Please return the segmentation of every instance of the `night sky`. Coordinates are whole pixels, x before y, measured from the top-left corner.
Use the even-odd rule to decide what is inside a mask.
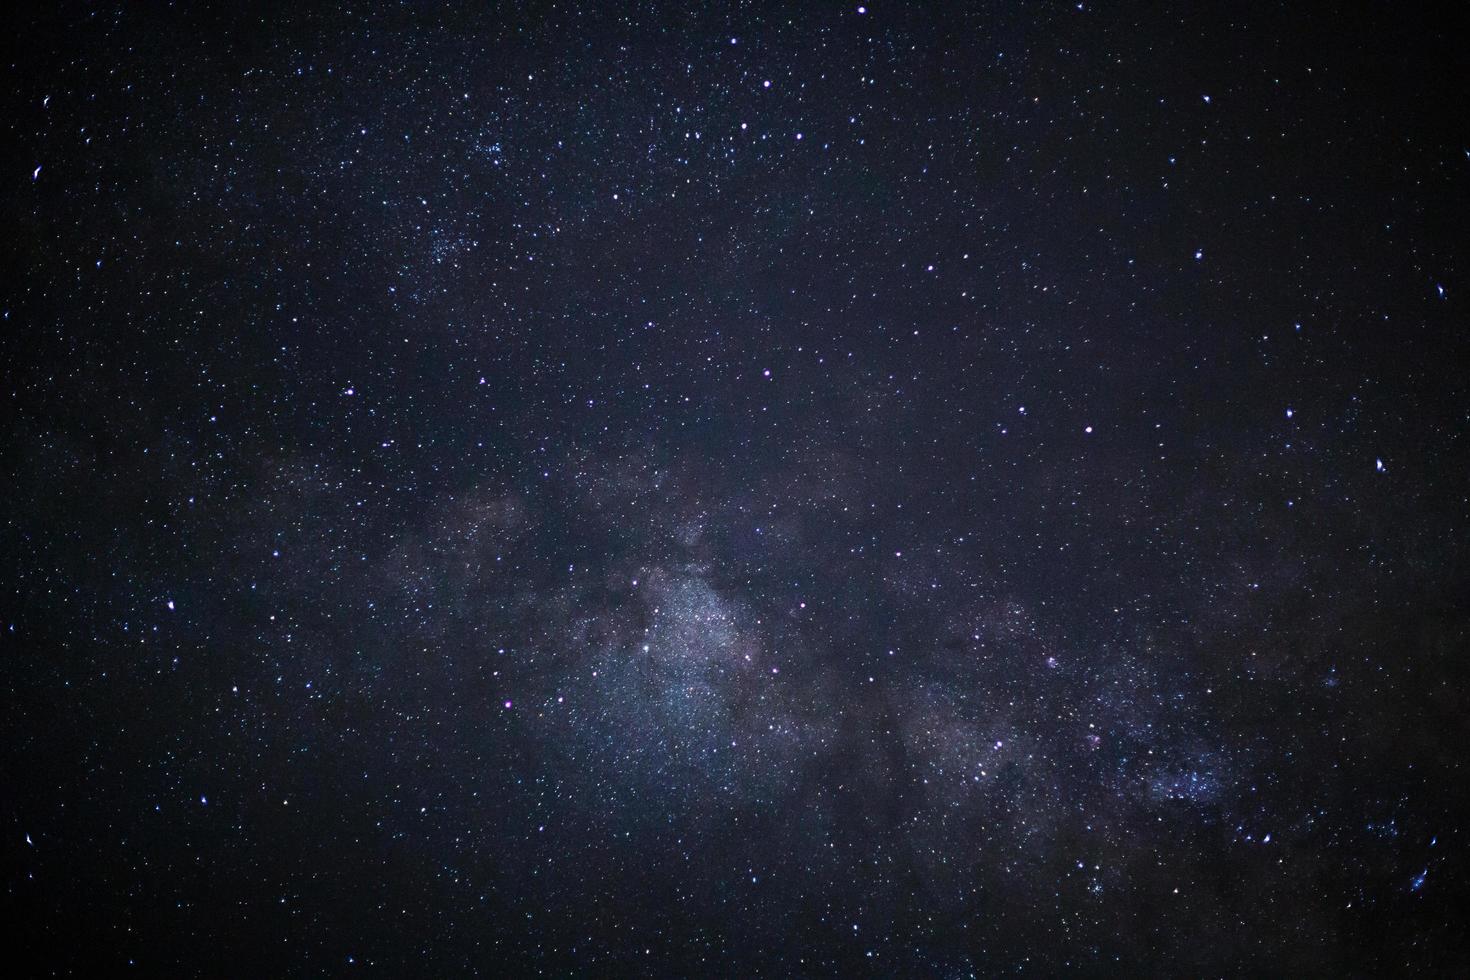
[[[1468,69],[1461,27],[1415,4],[875,3],[649,4],[38,4],[12,16],[3,58],[0,321],[0,911],[9,976],[522,976],[1465,975],[1470,948],[1457,908],[1470,901],[1470,670],[1470,134],[1461,120]]]

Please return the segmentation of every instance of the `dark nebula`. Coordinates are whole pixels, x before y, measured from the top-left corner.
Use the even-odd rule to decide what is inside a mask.
[[[857,4],[35,4],[13,15],[4,59],[0,361],[0,824],[6,976],[841,977],[1467,975],[1470,657],[1470,284],[1465,32],[1429,5],[979,3]]]

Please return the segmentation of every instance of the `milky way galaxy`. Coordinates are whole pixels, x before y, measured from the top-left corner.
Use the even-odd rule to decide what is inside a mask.
[[[979,3],[652,6],[648,4],[45,5],[18,20],[5,66],[0,482],[0,805],[6,976],[997,976],[1464,975],[1470,951],[1456,908],[1469,904],[1466,657],[1470,654],[1470,337],[1464,315],[1470,136],[1454,119],[1467,69],[1462,38],[1426,9]]]

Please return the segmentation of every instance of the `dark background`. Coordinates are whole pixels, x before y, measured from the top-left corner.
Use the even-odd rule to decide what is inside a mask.
[[[545,975],[1458,974],[1470,967],[1462,917],[1467,897],[1467,391],[1465,42],[1452,8],[1410,4],[877,3],[851,4],[198,5],[63,4],[13,13],[3,63],[0,516],[0,919],[17,976]]]

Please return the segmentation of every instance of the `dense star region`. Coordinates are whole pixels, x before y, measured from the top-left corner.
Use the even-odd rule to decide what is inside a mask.
[[[37,4],[18,13],[4,54],[0,314],[0,831],[6,976],[1141,976],[1465,974],[1470,832],[1466,658],[1470,653],[1470,339],[1465,316],[1470,138],[1457,112],[1468,73],[1462,33],[1415,4],[955,2],[928,4]]]

